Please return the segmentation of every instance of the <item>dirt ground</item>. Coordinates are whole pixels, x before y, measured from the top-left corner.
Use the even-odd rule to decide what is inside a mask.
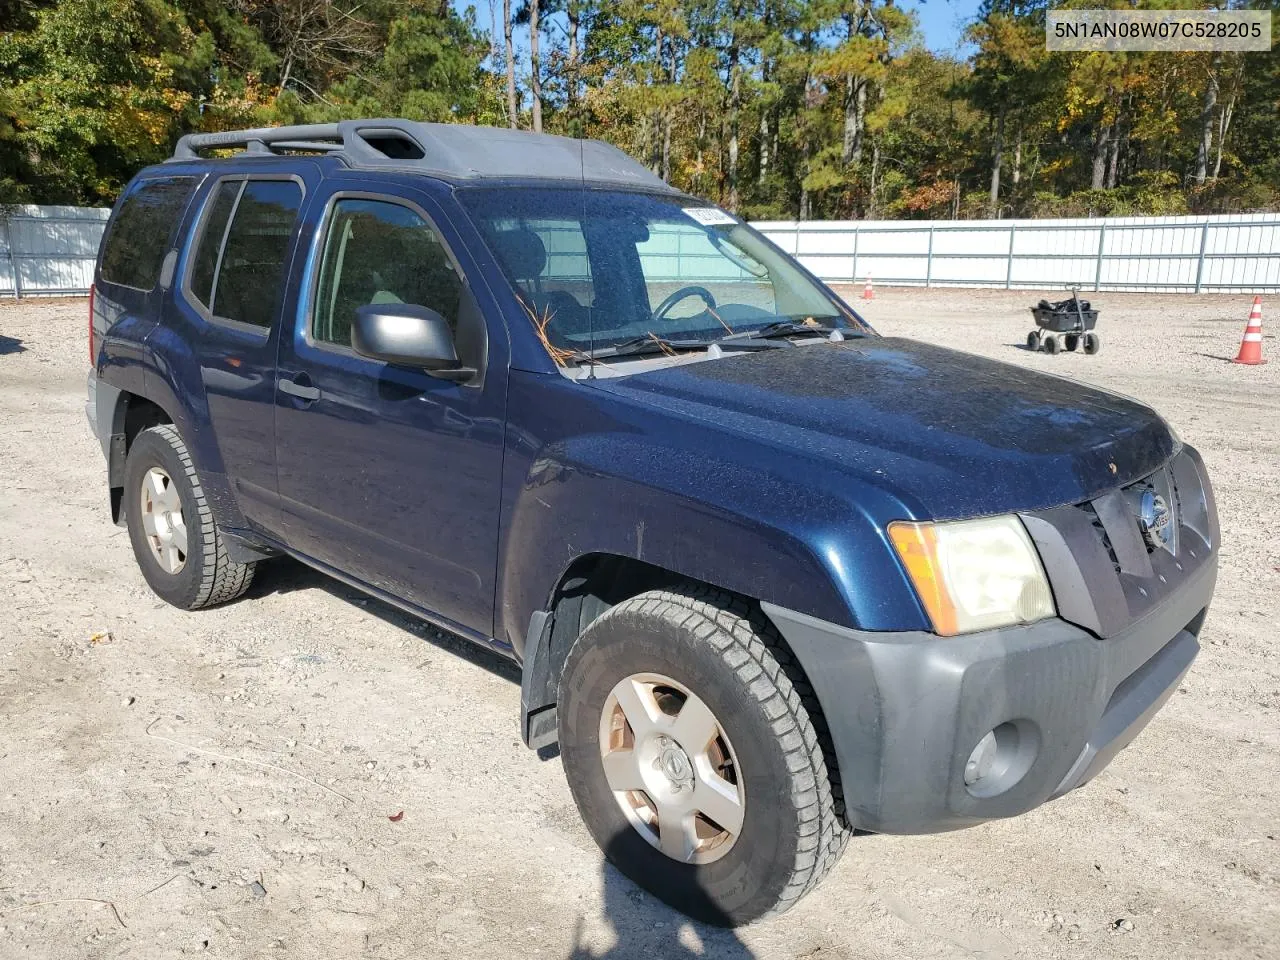
[[[879,290],[871,304],[852,301],[882,332],[923,338],[1109,387],[1155,405],[1205,457],[1216,487],[1223,526],[1221,579],[1199,659],[1179,692],[1143,735],[1090,785],[1027,816],[939,837],[857,837],[827,883],[786,916],[732,933],[693,926],[607,868],[579,821],[558,762],[525,750],[517,735],[518,675],[508,666],[286,560],[267,564],[247,599],[213,611],[184,614],[153,597],[136,569],[125,532],[109,523],[102,456],[84,421],[85,303],[0,303],[0,872],[0,958],[24,958],[464,958],[896,958],[1280,957],[1280,439],[1280,343],[1267,336],[1268,367],[1233,366],[1251,297],[1099,295],[1103,349],[1097,357],[1033,355],[1020,349],[1038,292]]]

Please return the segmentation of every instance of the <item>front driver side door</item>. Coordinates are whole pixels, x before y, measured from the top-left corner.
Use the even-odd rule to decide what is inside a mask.
[[[480,275],[439,208],[424,191],[397,197],[338,185],[312,208],[319,225],[302,279],[304,294],[292,335],[282,338],[277,370],[276,444],[280,498],[286,541],[292,549],[347,576],[483,637],[492,637],[508,352],[505,330],[483,284],[469,280]],[[487,335],[487,364],[478,382],[459,383],[359,356],[350,347],[355,308],[368,303],[416,303],[437,311],[456,327],[460,319]]]

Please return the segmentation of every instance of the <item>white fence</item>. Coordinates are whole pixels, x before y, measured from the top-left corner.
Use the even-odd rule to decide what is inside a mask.
[[[868,276],[884,284],[1020,288],[1063,288],[1077,285],[1084,289],[1165,292],[1263,292],[1280,288],[1280,214],[1248,214],[1212,217],[1106,218],[1083,220],[770,222],[753,224],[825,281],[862,283]]]
[[[826,281],[862,283],[869,275],[878,283],[897,285],[1034,288],[1179,292],[1262,292],[1280,290],[1280,214],[1251,214],[1213,217],[1117,218],[1086,220],[768,222],[754,225]],[[86,293],[92,278],[94,260],[109,211],[95,208],[19,206],[0,210],[0,297]],[[552,256],[572,257],[581,251],[551,250]],[[655,243],[654,255],[670,256],[670,252]],[[697,255],[677,247],[675,257]]]
[[[0,208],[0,296],[53,295],[85,294],[92,282],[94,266],[101,237],[110,211],[106,209],[63,206],[23,206]]]

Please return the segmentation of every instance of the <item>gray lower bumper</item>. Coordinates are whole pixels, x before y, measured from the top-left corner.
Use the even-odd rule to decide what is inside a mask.
[[[1060,619],[951,638],[922,633],[868,633],[834,625],[769,604],[761,605],[791,646],[812,682],[831,732],[849,816],[855,826],[881,833],[924,833],[952,829],[1022,813],[1087,781],[1139,733],[1177,686],[1199,650],[1197,636],[1216,580],[1216,556],[1188,579],[1175,594],[1125,631],[1103,640]],[[993,795],[977,796],[964,783],[965,766],[975,746],[990,731],[1003,723],[1016,723],[1031,751],[1020,779]]]

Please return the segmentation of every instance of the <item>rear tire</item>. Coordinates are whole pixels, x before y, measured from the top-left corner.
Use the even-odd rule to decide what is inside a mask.
[[[1100,339],[1098,335],[1094,333],[1086,333],[1084,336],[1084,343],[1083,348],[1086,355],[1093,355],[1097,354],[1100,348]]]
[[[192,610],[230,601],[245,593],[252,581],[256,563],[241,564],[230,560],[187,449],[175,426],[163,424],[140,431],[131,445],[126,462],[124,504],[127,525],[136,560],[148,584],[156,594],[169,603],[183,609]]]
[[[824,754],[825,727],[814,694],[772,624],[746,601],[710,588],[690,587],[645,592],[608,610],[585,629],[568,654],[558,693],[559,740],[567,779],[582,817],[599,846],[620,871],[670,905],[703,922],[732,927],[786,910],[820,882],[844,850],[849,834],[838,805],[839,783]],[[684,860],[673,859],[664,824],[682,823]],[[632,726],[624,695],[639,690],[643,722]],[[692,736],[684,721],[693,703],[702,722]],[[682,805],[696,811],[685,820],[672,820],[671,808]],[[606,755],[622,763],[623,776],[612,763],[606,774]],[[727,811],[715,820],[703,816],[706,809]],[[662,753],[676,743],[674,765]],[[679,771],[698,770],[682,782]],[[656,755],[645,746],[657,742]]]
[[[1028,350],[1035,352],[1039,350],[1041,343],[1041,334],[1037,331],[1032,331],[1027,334],[1026,345]]]

